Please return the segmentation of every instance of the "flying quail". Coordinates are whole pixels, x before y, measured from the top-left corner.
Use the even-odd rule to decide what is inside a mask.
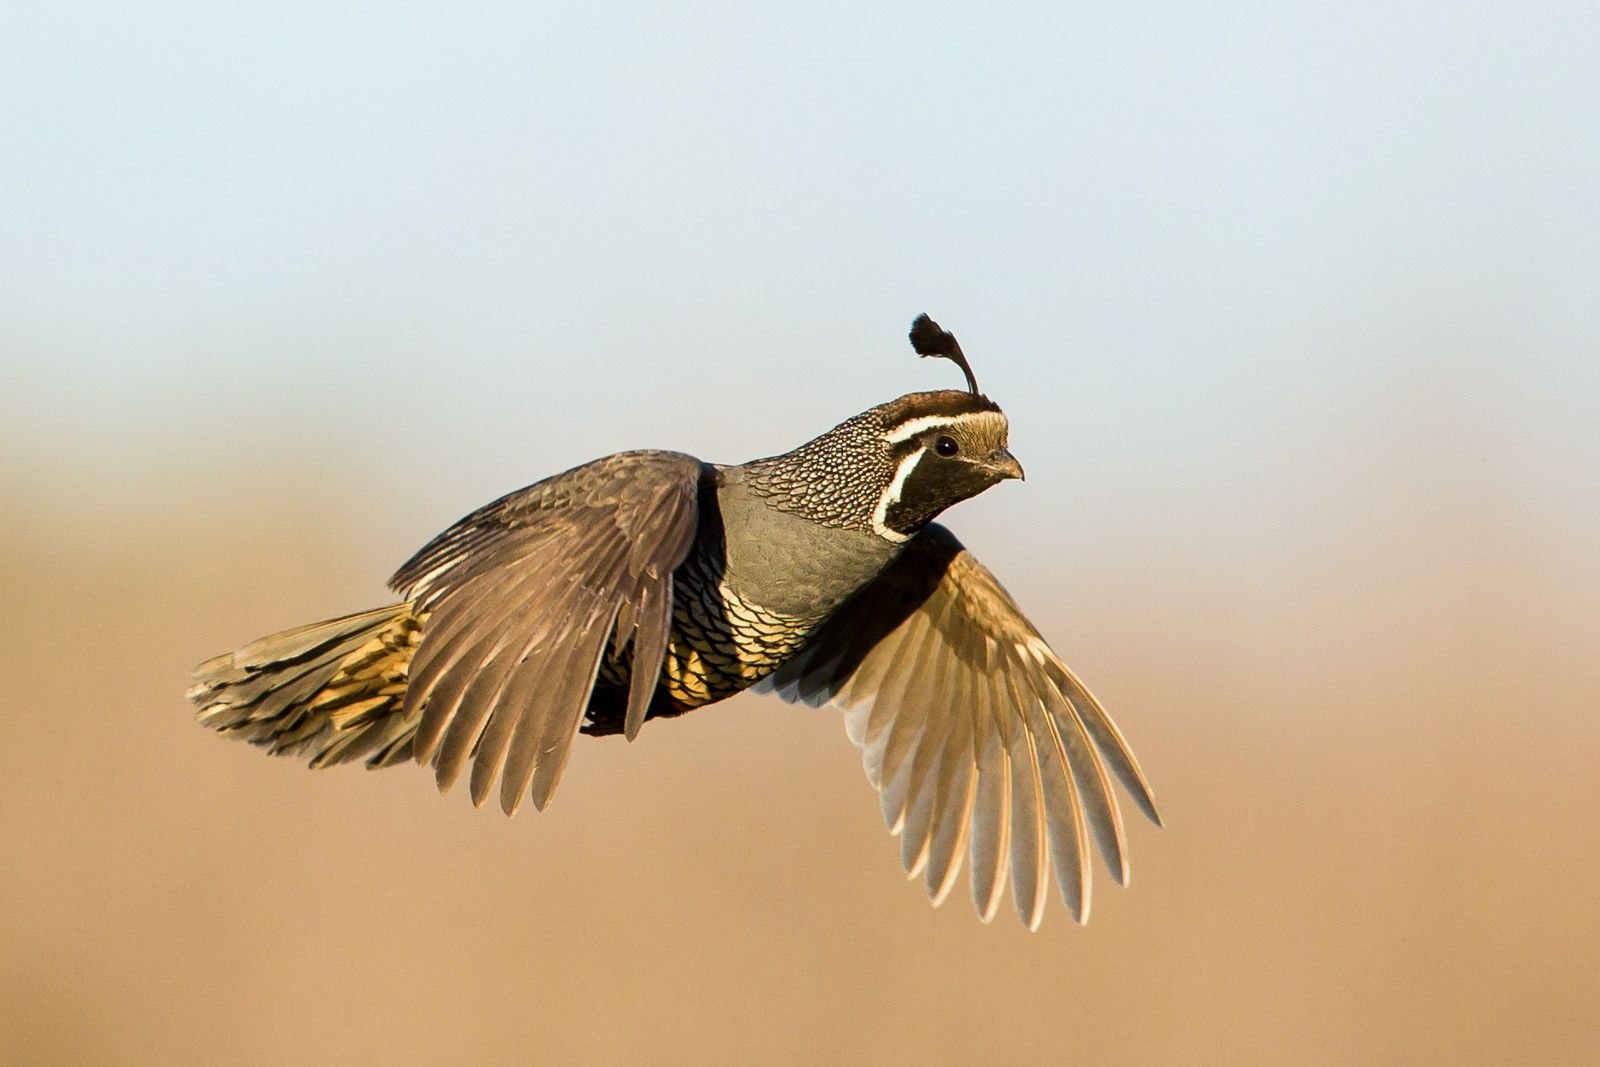
[[[967,852],[973,901],[985,922],[994,916],[1008,883],[1021,920],[1034,929],[1042,918],[1052,867],[1068,912],[1080,923],[1088,917],[1091,834],[1115,880],[1126,883],[1129,863],[1112,778],[1159,824],[1151,791],[1124,738],[1096,699],[1054,653],[997,581],[935,518],[949,506],[1024,472],[1008,449],[1008,419],[978,386],[956,339],[923,314],[910,329],[914,350],[957,362],[969,389],[912,393],[864,411],[786,454],[726,467],[665,450],[628,452],[602,458],[509,494],[469,514],[423,547],[390,581],[400,603],[279,633],[202,664],[190,693],[202,723],[280,753],[310,753],[313,768],[363,758],[374,768],[409,760],[432,765],[441,791],[470,768],[470,794],[480,806],[495,787],[508,814],[528,795],[540,810],[551,800],[577,733],[636,735],[647,720],[684,714],[753,687],[799,703],[840,706],[911,877],[922,875],[936,905],[949,892]]]

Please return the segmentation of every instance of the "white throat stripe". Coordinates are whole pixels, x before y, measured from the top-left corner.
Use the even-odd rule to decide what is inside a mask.
[[[906,479],[925,453],[920,450],[902,459],[891,482],[880,499],[872,517],[873,530],[880,536],[892,542],[900,543],[908,540],[909,535],[903,534],[888,528],[886,524],[888,508],[899,501]]]

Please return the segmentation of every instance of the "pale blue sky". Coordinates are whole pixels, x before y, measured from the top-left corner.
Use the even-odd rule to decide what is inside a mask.
[[[1010,412],[1028,491],[968,506],[1003,539],[1013,525],[1069,519],[1071,538],[1151,527],[1173,538],[1276,540],[1362,499],[1366,487],[1493,471],[1541,510],[1595,520],[1600,382],[1600,18],[1592,4],[792,5],[51,4],[13,9],[0,36],[0,398],[12,457],[125,476],[178,464],[199,478],[286,461],[427,491],[395,542],[408,544],[484,497],[606,451],[651,444],[731,461],[786,448],[865,406],[912,389],[959,383],[955,369],[913,360],[903,329],[924,308],[960,335],[984,386]],[[1420,448],[1416,471],[1383,457]]]

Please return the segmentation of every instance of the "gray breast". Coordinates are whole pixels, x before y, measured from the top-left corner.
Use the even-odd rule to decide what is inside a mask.
[[[773,508],[765,498],[749,491],[737,469],[725,470],[716,494],[723,536],[726,586],[743,602],[755,608],[815,624],[828,615],[882,570],[900,549],[868,530],[822,526],[801,515]]]

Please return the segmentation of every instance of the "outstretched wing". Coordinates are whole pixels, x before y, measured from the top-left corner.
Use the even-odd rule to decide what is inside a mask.
[[[448,789],[470,759],[472,801],[480,805],[499,776],[502,808],[511,814],[530,789],[535,806],[543,810],[557,786],[609,641],[618,649],[633,643],[632,672],[625,728],[630,740],[641,726],[659,675],[670,627],[673,572],[689,552],[698,523],[697,491],[706,468],[691,456],[667,452],[632,452],[609,456],[508,495],[463,519],[422,549],[390,581],[426,617],[406,692],[406,715],[422,714],[412,749],[419,764],[434,760],[440,790]]]
[[[868,777],[880,793],[884,819],[902,841],[902,862],[912,878],[921,873],[936,904],[950,891],[967,846],[973,899],[985,922],[994,916],[1009,875],[1014,902],[1025,924],[1034,929],[1042,918],[1052,864],[1064,902],[1077,922],[1087,920],[1090,892],[1088,837],[1092,834],[1115,880],[1125,885],[1129,874],[1122,821],[1110,779],[1116,776],[1146,815],[1160,824],[1150,789],[1125,740],[1097,700],[1057,657],[999,583],[948,531],[935,523],[910,540],[896,562],[837,612],[801,651],[762,684],[787,699],[819,706],[829,702],[850,709],[846,722],[851,739],[862,748]]]

